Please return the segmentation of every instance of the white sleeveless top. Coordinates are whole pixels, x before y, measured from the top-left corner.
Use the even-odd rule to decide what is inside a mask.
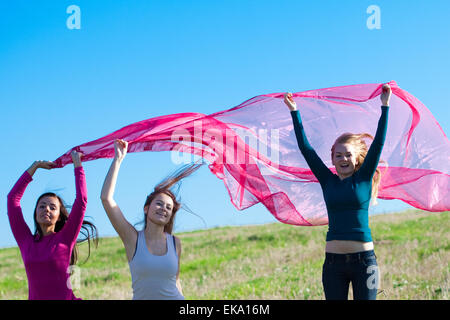
[[[129,266],[132,278],[133,300],[184,300],[183,296],[179,291],[176,285],[176,276],[178,269],[178,257],[174,243],[175,242],[173,236],[165,233],[166,237],[167,253],[162,256],[153,255],[149,251],[146,244],[144,230],[138,231],[138,236],[135,255],[129,263]]]

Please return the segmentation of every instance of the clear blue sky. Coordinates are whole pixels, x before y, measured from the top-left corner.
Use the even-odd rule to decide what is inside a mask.
[[[183,112],[211,113],[233,107],[256,95],[284,91],[295,92],[349,84],[397,81],[398,85],[413,94],[429,108],[448,136],[449,129],[450,73],[450,29],[448,25],[449,1],[366,1],[362,0],[346,1],[186,1],[93,1],[37,1],[0,1],[0,99],[2,150],[0,160],[0,193],[2,200],[0,211],[0,247],[16,245],[6,215],[6,196],[15,182],[35,159],[53,160],[74,146],[103,136],[128,124],[160,115]],[[205,220],[206,225],[198,218],[181,210],[174,231],[226,225],[262,223],[276,221],[261,204],[240,212],[234,208],[222,183],[205,167],[182,183],[180,195],[182,201]],[[130,153],[122,166],[115,198],[132,224],[142,219],[142,207],[146,196],[160,180],[176,168],[168,153]],[[22,205],[26,219],[33,231],[32,211],[37,197],[43,192],[57,190],[69,204],[75,198],[73,169],[71,165],[52,171],[38,171],[23,198]],[[100,190],[111,160],[103,159],[85,163],[89,196],[87,214],[98,227],[101,236],[116,235],[99,201]],[[66,22],[70,15],[65,10],[73,3],[81,8],[81,29],[67,29]],[[381,29],[368,30],[366,22],[370,15],[365,10],[371,5],[378,5],[381,11]],[[375,213],[409,208],[398,201],[383,201],[371,211]]]

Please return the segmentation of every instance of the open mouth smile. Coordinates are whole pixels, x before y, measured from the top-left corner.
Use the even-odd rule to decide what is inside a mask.
[[[156,215],[163,217],[167,217],[167,214],[163,213],[161,213],[157,212]]]

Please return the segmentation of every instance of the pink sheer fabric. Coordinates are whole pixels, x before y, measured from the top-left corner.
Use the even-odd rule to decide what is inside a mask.
[[[283,92],[254,97],[231,109],[208,115],[196,113],[185,113],[156,117],[132,124],[101,138],[73,148],[84,153],[83,161],[114,157],[114,139],[123,139],[129,142],[129,152],[158,151],[171,151],[173,161],[188,163],[194,160],[193,155],[201,157],[210,163],[209,168],[214,175],[223,181],[233,204],[240,211],[261,202],[280,222],[296,225],[323,225],[329,223],[320,185],[307,165],[298,148],[290,114],[283,100]],[[399,199],[417,208],[436,212],[450,210],[449,180],[450,166],[450,142],[431,112],[417,99],[391,81],[392,93],[387,134],[379,165],[382,175],[378,198],[385,199]],[[299,108],[308,139],[326,165],[335,172],[331,160],[331,147],[337,137],[344,132],[362,133],[366,132],[374,135],[381,112],[380,96],[382,84],[361,84],[306,91],[292,94]],[[71,162],[70,150],[55,161],[60,168]]]

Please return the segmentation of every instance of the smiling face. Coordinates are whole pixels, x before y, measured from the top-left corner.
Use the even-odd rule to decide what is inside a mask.
[[[56,224],[60,217],[60,203],[57,197],[49,196],[44,196],[38,201],[35,212],[36,216],[36,221],[39,225],[43,226],[47,226],[56,225]]]
[[[341,179],[343,179],[353,175],[358,164],[357,155],[355,148],[352,144],[344,143],[346,144],[336,143],[334,147],[334,151],[332,155],[332,162],[336,169],[337,173]]]
[[[145,207],[144,209],[147,213],[147,221],[159,225],[164,226],[168,224],[171,220],[173,210],[174,206],[174,203],[172,199],[169,195],[162,193],[158,193],[151,202],[149,206]]]

